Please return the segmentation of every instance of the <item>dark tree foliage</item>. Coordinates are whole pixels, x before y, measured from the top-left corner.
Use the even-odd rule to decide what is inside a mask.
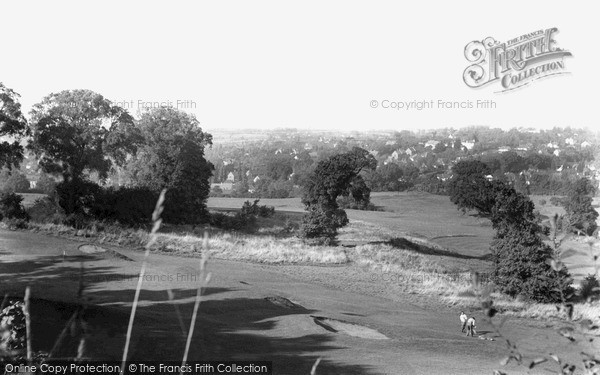
[[[494,198],[496,185],[488,180],[485,176],[490,174],[490,170],[486,164],[478,160],[469,160],[465,161],[460,161],[452,168],[453,176],[449,182],[447,188],[451,201],[458,206],[458,208],[464,211],[472,209],[476,210],[482,215],[488,216],[490,215],[495,202]]]
[[[538,218],[534,212],[534,205],[529,198],[506,185],[496,190],[495,201],[492,211],[491,218],[496,234],[491,246],[492,258],[494,265],[493,281],[501,291],[511,296],[521,295],[529,299],[541,302],[559,302],[563,296],[570,294],[570,277],[565,267],[558,272],[554,272],[548,261],[553,257],[553,249],[544,243],[541,237],[541,229]]]
[[[570,188],[568,196],[566,200],[565,207],[570,226],[576,231],[590,236],[597,228],[596,220],[598,217],[598,212],[592,207],[592,195],[595,193],[596,189],[589,179],[585,178],[581,178]]]
[[[338,229],[346,225],[348,221],[345,211],[339,208],[337,201],[338,196],[347,196],[352,194],[361,199],[365,199],[367,191],[360,187],[366,187],[359,173],[365,169],[376,169],[377,162],[369,152],[356,146],[351,151],[333,156],[318,163],[316,168],[306,182],[302,199],[308,213],[304,216],[300,232],[301,237],[308,238],[322,238],[331,241],[335,239]]]
[[[281,153],[281,154],[272,155],[266,158],[265,175],[269,178],[273,180],[287,180],[293,171],[292,162],[292,158],[290,155]]]
[[[493,227],[497,232],[497,236],[501,237],[504,236],[506,231],[515,230],[525,232],[530,232],[537,233],[540,229],[537,223],[537,217],[534,212],[535,205],[529,198],[522,194],[517,192],[514,188],[504,184],[497,184],[493,192],[494,202],[491,212],[491,219]]]
[[[0,220],[7,219],[11,219],[28,220],[29,216],[25,210],[22,204],[23,196],[10,192],[4,192],[0,194]]]
[[[7,140],[0,141],[0,168],[5,167],[10,169],[18,166],[23,159],[23,155],[24,149],[20,142],[21,137],[28,135],[28,129],[26,121],[21,111],[21,106],[18,100],[20,95],[5,86],[0,81],[0,138],[6,137],[13,138],[12,142]]]
[[[31,114],[32,122],[31,127],[33,136],[28,146],[39,158],[39,163],[45,173],[62,175],[63,179],[61,186],[61,205],[67,214],[81,212],[81,207],[76,205],[82,198],[79,193],[88,190],[87,178],[90,172],[97,172],[100,178],[106,178],[113,162],[123,163],[127,155],[135,152],[139,139],[136,135],[132,117],[122,108],[115,106],[101,95],[88,90],[69,90],[54,94],[50,94],[32,108]]]
[[[213,165],[204,158],[204,148],[212,144],[212,136],[202,131],[197,120],[194,116],[173,108],[163,107],[153,109],[142,114],[137,126],[141,135],[142,141],[137,153],[130,166],[133,181],[136,185],[146,187],[153,191],[158,192],[164,188],[168,189],[163,216],[164,220],[175,224],[180,223],[196,224],[208,220],[208,213],[206,203],[210,190],[209,180],[212,175]]]
[[[525,231],[509,227],[504,232],[503,236],[494,238],[491,246],[492,260],[494,265],[493,280],[500,291],[514,297],[520,295],[531,300],[544,303],[557,302],[561,301],[561,290],[566,297],[571,291],[569,274],[564,266],[558,273],[554,271],[548,263],[552,256],[554,250],[542,241],[538,233],[534,231]]]
[[[11,192],[24,193],[28,192],[30,187],[30,183],[25,175],[17,170],[7,171],[9,170],[4,170],[0,175],[0,190],[7,192]]]

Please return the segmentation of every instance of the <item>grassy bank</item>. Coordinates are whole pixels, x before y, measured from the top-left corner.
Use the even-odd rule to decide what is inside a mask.
[[[294,237],[287,237],[252,234],[233,234],[212,230],[208,244],[210,258],[255,262],[267,264],[286,264],[331,266],[336,265],[354,265],[370,271],[390,273],[402,281],[405,292],[435,297],[450,306],[474,310],[480,309],[479,290],[472,282],[472,269],[461,263],[443,261],[449,259],[455,260],[456,255],[424,239],[411,237],[391,237],[391,233],[380,233],[380,237],[373,237],[356,244],[343,246],[311,246]],[[91,228],[77,230],[63,225],[30,223],[30,230],[48,234],[68,237],[96,243],[141,248],[147,242],[149,234],[146,230],[123,229],[118,227],[108,227],[101,231]],[[151,251],[179,256],[200,257],[204,249],[202,235],[190,233],[159,233]],[[504,314],[526,318],[543,319],[564,318],[564,314],[556,309],[556,305],[531,303],[494,293],[495,305]],[[588,319],[600,323],[600,303],[591,304],[583,303],[574,304],[574,319]],[[351,239],[370,224],[358,222],[352,224],[342,232],[340,238]],[[489,264],[481,259],[465,259],[480,265],[480,269],[489,271]]]

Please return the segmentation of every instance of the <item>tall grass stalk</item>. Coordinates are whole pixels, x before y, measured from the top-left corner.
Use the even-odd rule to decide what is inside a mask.
[[[195,325],[200,304],[202,295],[202,288],[210,281],[211,273],[207,273],[205,276],[205,268],[206,262],[208,258],[208,248],[209,244],[208,237],[208,232],[205,231],[204,236],[203,244],[202,255],[200,263],[200,284],[197,290],[193,312],[187,339],[181,368],[185,368],[185,365],[187,361],[193,335],[195,329]],[[183,371],[179,375],[183,375]]]
[[[32,340],[30,310],[30,297],[31,291],[29,286],[27,286],[25,291],[24,304],[24,312],[26,324],[26,344],[27,356],[27,360],[31,365],[32,355]]]
[[[161,192],[152,215],[153,226],[147,243],[145,247],[145,252],[143,261],[139,276],[131,312],[127,331],[125,345],[123,353],[122,362],[121,373],[124,372],[128,354],[135,315],[147,264],[147,259],[149,255],[150,249],[156,241],[156,233],[160,227],[162,220],[160,217],[164,208],[163,204],[165,199],[166,189],[163,189]]]

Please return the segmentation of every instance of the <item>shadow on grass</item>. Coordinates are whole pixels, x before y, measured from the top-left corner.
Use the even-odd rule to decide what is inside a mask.
[[[373,244],[386,244],[395,248],[407,250],[426,255],[443,256],[461,259],[467,259],[488,260],[491,255],[489,253],[482,256],[474,256],[466,255],[450,251],[446,249],[439,248],[411,241],[405,238],[397,237],[398,238],[393,238],[387,241],[383,241],[369,242]]]
[[[33,296],[31,306],[33,347],[35,351],[51,351],[62,332],[64,337],[53,358],[74,358],[83,337],[86,357],[105,360],[121,360],[135,288],[130,284],[137,275],[116,273],[112,266],[92,266],[100,257],[83,255],[70,258],[76,262],[63,263],[61,256],[38,256],[31,259],[0,263],[1,294],[8,293],[21,300],[25,286],[31,286]],[[280,306],[261,298],[240,297],[239,290],[232,299],[226,295],[236,289],[208,287],[203,293],[206,298],[201,303],[188,360],[273,361],[273,374],[309,374],[315,360],[329,351],[345,349],[333,343],[335,335],[327,332],[303,334],[300,328],[297,336],[270,332],[281,324],[280,317],[295,315],[299,321],[309,320],[312,310],[299,306],[290,307]],[[173,289],[171,301],[165,286],[157,290],[141,290],[132,336],[129,360],[181,360],[185,347],[187,330],[190,324],[196,291],[193,287]],[[377,374],[371,367],[322,360],[318,368],[317,374]],[[77,261],[86,262],[84,300],[77,302],[80,268]],[[112,290],[103,287],[103,280],[120,279],[130,281],[124,289]],[[59,290],[64,291],[52,297],[44,296],[44,291],[51,284],[54,294]],[[104,305],[95,305],[93,301],[104,301]],[[64,301],[53,300],[63,295]]]

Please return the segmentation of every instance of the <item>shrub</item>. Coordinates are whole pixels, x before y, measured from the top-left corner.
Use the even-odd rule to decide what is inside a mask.
[[[66,215],[89,216],[91,207],[92,207],[96,198],[100,194],[101,187],[95,183],[91,181],[83,179],[75,179],[67,181],[63,181],[56,186],[56,192],[59,205],[64,211]]]
[[[256,199],[251,205],[249,201],[245,201],[242,207],[240,212],[244,215],[251,215],[257,217],[257,216],[264,217],[269,217],[273,216],[275,212],[275,208],[273,206],[269,206],[263,205],[259,206],[258,203],[261,199]]]
[[[313,206],[309,208],[308,213],[303,216],[299,233],[299,236],[303,238],[314,239],[320,239],[320,242],[325,243],[329,243],[334,242],[338,229],[344,226],[348,223],[348,219],[346,213],[343,209],[327,210],[322,210],[317,206]]]
[[[64,222],[66,218],[64,212],[60,206],[56,202],[54,198],[48,197],[43,197],[35,200],[32,206],[27,209],[27,213],[28,213],[32,221],[42,223],[48,223],[59,224]]]
[[[580,285],[580,289],[579,293],[581,298],[586,301],[591,301],[600,297],[600,283],[594,274],[591,274],[581,281]]]
[[[554,196],[550,198],[550,203],[555,206],[563,206],[565,201],[565,198],[557,197],[558,196]]]
[[[23,301],[10,301],[6,307],[4,307],[0,313],[0,353],[22,352],[26,346],[26,321],[23,309]]]
[[[90,208],[90,213],[96,220],[116,221],[123,224],[129,225],[146,224],[150,222],[153,210],[159,196],[149,189],[141,187],[125,187],[115,188],[111,187],[104,189],[100,189],[95,196],[93,204]]]
[[[226,230],[232,230],[239,231],[241,230],[250,231],[255,229],[257,217],[269,217],[274,215],[275,210],[273,206],[258,205],[259,200],[255,200],[252,204],[249,201],[245,201],[239,212],[238,212],[233,215],[229,215],[222,213],[212,213],[210,216],[210,224],[219,228]]]
[[[370,202],[358,202],[350,196],[341,196],[337,198],[337,203],[341,209],[349,209],[369,211],[379,211],[377,206]]]
[[[17,194],[13,193],[2,193],[0,196],[0,220],[13,219],[27,221],[29,220],[29,216],[25,210],[22,204],[23,197]]]
[[[540,205],[542,206],[546,205],[547,201],[545,199],[541,199],[539,202]]]

